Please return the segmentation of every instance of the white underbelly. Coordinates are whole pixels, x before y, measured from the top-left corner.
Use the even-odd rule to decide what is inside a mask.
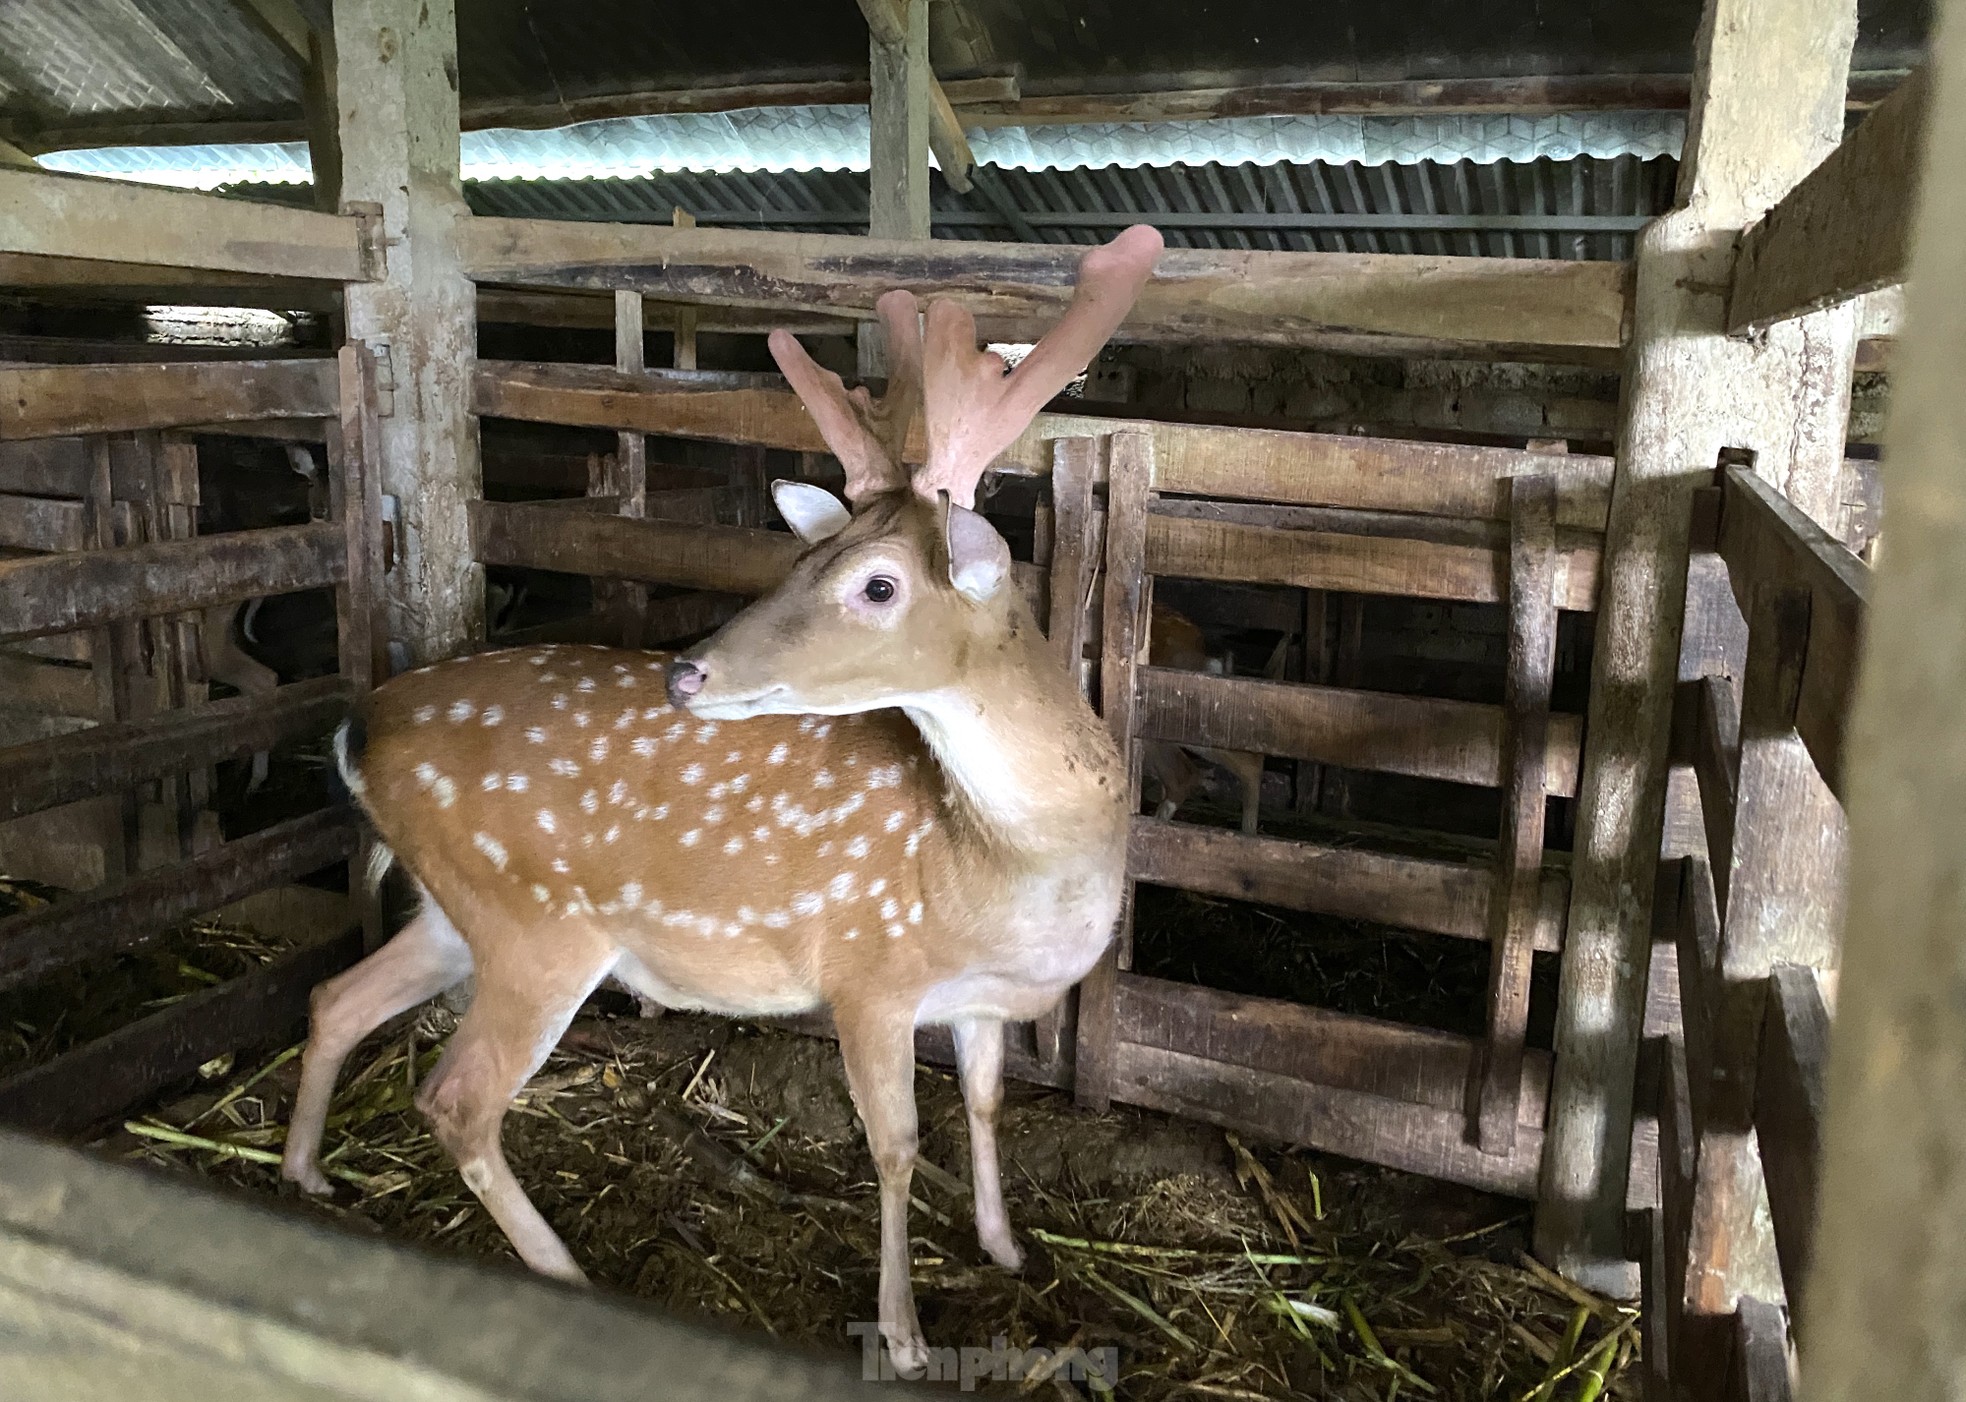
[[[632,992],[653,1003],[675,1011],[702,1011],[734,1016],[778,1016],[811,1011],[821,1006],[817,993],[799,988],[775,987],[749,992],[721,989],[684,988],[663,979],[632,955],[624,953],[613,971],[614,977]]]

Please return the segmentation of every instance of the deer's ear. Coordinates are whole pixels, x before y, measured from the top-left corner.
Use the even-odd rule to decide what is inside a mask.
[[[807,545],[817,544],[837,534],[851,522],[850,512],[838,499],[824,489],[804,482],[781,479],[772,483],[773,500],[780,514],[797,537]]]
[[[949,562],[949,580],[959,593],[975,602],[984,602],[996,596],[1010,573],[1011,559],[1008,544],[983,515],[949,501],[948,493],[942,492],[940,498],[944,513],[944,536]]]

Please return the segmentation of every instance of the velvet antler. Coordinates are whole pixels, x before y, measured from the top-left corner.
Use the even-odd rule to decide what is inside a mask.
[[[838,375],[816,364],[790,331],[773,330],[768,341],[772,355],[811,416],[819,432],[846,470],[845,497],[856,504],[870,496],[904,487],[909,479],[902,459],[907,436],[923,397],[922,337],[914,294],[898,289],[881,296],[875,308],[886,333],[889,374],[886,392],[877,402],[863,385],[848,391]]]
[[[971,508],[977,485],[992,461],[1024,431],[1048,401],[1083,371],[1128,314],[1163,250],[1162,236],[1149,225],[1136,225],[1086,254],[1080,261],[1076,292],[1065,316],[1008,376],[1001,356],[978,350],[973,315],[955,302],[932,302],[926,319],[925,408],[928,445],[927,464],[914,475],[915,491],[931,499],[944,489],[955,503]]]

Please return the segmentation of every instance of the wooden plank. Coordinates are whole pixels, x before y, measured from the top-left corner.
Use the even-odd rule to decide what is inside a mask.
[[[1676,898],[1671,910],[1655,912],[1661,918],[1669,918],[1676,955],[1675,966],[1680,998],[1680,1038],[1687,1070],[1689,1122],[1697,1133],[1708,1121],[1707,1089],[1714,1076],[1713,1025],[1722,993],[1718,986],[1718,962],[1722,926],[1709,865],[1700,858],[1684,858],[1660,877],[1674,886]]]
[[[1728,309],[1728,331],[1739,336],[1904,281],[1910,254],[1909,238],[1923,148],[1925,112],[1929,101],[1929,72],[1920,68],[1877,107],[1848,138],[1745,234],[1736,263]]]
[[[0,440],[133,431],[235,420],[328,416],[338,412],[335,363],[326,359],[287,359],[262,361],[0,367]]]
[[[1143,667],[1139,669],[1139,734],[1147,738],[1493,787],[1502,786],[1503,707],[1476,703]],[[1551,795],[1575,794],[1581,731],[1580,717],[1553,714],[1547,743],[1545,789]]]
[[[188,611],[250,598],[338,584],[348,575],[342,527],[323,522],[300,526],[269,528],[138,546],[0,561],[0,638],[32,636],[106,624],[112,621]]]
[[[1842,797],[1847,722],[1863,643],[1872,572],[1751,469],[1736,465],[1726,470],[1718,544],[1743,615],[1750,613],[1756,586],[1765,581],[1800,587],[1809,595],[1809,632],[1795,724],[1831,791]]]
[[[330,449],[330,516],[340,527],[347,576],[336,593],[338,662],[341,674],[360,696],[389,675],[386,626],[378,618],[383,533],[380,482],[381,461],[377,386],[373,356],[366,344],[344,345],[338,357],[341,429]]]
[[[1145,567],[1148,505],[1155,487],[1156,463],[1149,438],[1126,433],[1111,439],[1100,662],[1101,716],[1116,743],[1126,770],[1126,812],[1137,815],[1141,800],[1143,752],[1139,740],[1135,673],[1146,650],[1153,582]],[[1130,966],[1133,889],[1129,881],[1118,918],[1115,941],[1078,987],[1074,1095],[1079,1105],[1104,1110],[1115,1093],[1116,980],[1120,971]]]
[[[631,518],[666,513],[649,511],[647,441],[644,435],[633,432],[619,432],[609,485],[620,515]],[[615,369],[627,374],[638,374],[646,369],[646,354],[643,299],[638,291],[615,292]],[[594,588],[596,608],[616,616],[622,645],[632,648],[641,646],[641,624],[647,600],[646,587],[631,583],[603,583]]]
[[[1120,1041],[1179,1052],[1325,1086],[1448,1111],[1459,1111],[1478,1044],[1462,1035],[1330,1011],[1283,1000],[1245,995],[1129,973],[1117,976],[1116,1027]],[[1524,1127],[1535,1129],[1542,1123],[1549,1067],[1547,1054],[1529,1053],[1519,1101],[1511,1103]]]
[[[1059,664],[1077,679],[1088,639],[1088,614],[1099,563],[1093,549],[1093,490],[1100,450],[1097,439],[1063,439],[1055,444],[1051,477],[1053,546],[1050,561],[1049,584],[1048,636]],[[1151,551],[1152,524],[1150,520],[1148,540]]]
[[[87,547],[87,509],[82,502],[48,497],[0,494],[0,548],[47,552],[79,551]]]
[[[932,149],[946,182],[959,193],[968,191],[974,158],[949,98],[929,67],[927,12],[915,15],[914,3],[926,4],[919,0],[860,0],[860,8],[867,23],[873,48],[869,100],[876,130],[875,151],[880,151],[880,129],[885,87],[896,80],[883,74],[884,58],[886,66],[919,69],[905,80],[915,91],[908,94],[909,121],[920,124],[919,134],[903,139],[907,146],[920,148],[909,153],[910,164],[920,164],[923,176],[921,222],[925,237],[927,221],[927,152]],[[898,51],[891,59],[882,54],[883,50]],[[882,232],[878,217],[874,233]],[[872,163],[882,164],[877,154]]]
[[[1483,344],[1522,351],[1621,346],[1625,339],[1628,274],[1623,264],[1407,255],[1268,252],[1177,248],[1165,253],[1116,340],[1226,340],[1288,345],[1392,346]],[[665,299],[870,314],[876,298],[894,287],[956,300],[976,311],[983,334],[1040,334],[1064,313],[1081,249],[1070,245],[864,239],[857,237],[479,217],[459,225],[460,250],[470,276],[481,282],[565,288],[631,287]]]
[[[751,528],[693,524],[560,510],[538,505],[476,501],[470,507],[475,556],[483,564],[547,570],[752,596],[764,594],[782,580],[804,547],[789,533]],[[1013,562],[1013,579],[1035,609],[1041,601],[1045,582],[1041,572],[1026,562]]]
[[[114,722],[67,734],[0,749],[0,822],[98,795],[119,792],[140,784],[263,751],[284,740],[325,730],[346,715],[354,692],[341,678],[329,677],[294,683],[264,697],[240,696],[164,712],[142,720]]]
[[[1157,461],[1169,464],[1159,490],[1168,493],[1310,506],[1415,513],[1459,520],[1508,521],[1510,478],[1545,471],[1557,476],[1560,526],[1601,532],[1609,506],[1610,459],[1492,447],[1158,421],[1081,413],[1047,412],[1000,456],[995,471],[1041,476],[1051,470],[1051,440],[1135,432],[1151,436]],[[472,409],[481,416],[758,445],[803,452],[826,452],[825,444],[799,401],[777,376],[650,371],[636,377],[598,366],[491,361],[478,364]],[[911,462],[926,454],[926,433],[918,420],[903,451]]]
[[[167,1008],[0,1083],[0,1123],[64,1138],[80,1135],[145,1103],[166,1087],[192,1076],[202,1064],[227,1053],[259,1050],[285,1041],[303,1030],[313,987],[355,963],[363,954],[362,930],[354,924],[348,930],[284,954],[267,966],[220,985],[191,994]]]
[[[1689,1229],[1688,1216],[1692,1201],[1698,1137],[1694,1121],[1685,1048],[1671,1037],[1660,1039],[1659,1176],[1664,1265],[1663,1278],[1656,1281],[1650,1302],[1664,1323],[1671,1366],[1678,1370],[1689,1357],[1686,1302]]]
[[[763,1397],[795,1397],[808,1402],[864,1402],[887,1395],[862,1379],[857,1358],[826,1356],[592,1291],[571,1290],[528,1272],[439,1255],[348,1228],[327,1213],[284,1211],[196,1177],[113,1160],[8,1131],[0,1133],[0,1310],[7,1319],[9,1346],[0,1357],[0,1392],[12,1402],[73,1402],[82,1398],[151,1402],[284,1401],[330,1397],[474,1399],[478,1402],[641,1402],[658,1378],[663,1402],[742,1402]]]
[[[1461,1141],[1464,1120],[1458,1109],[1442,1110],[1227,1063],[1177,1051],[1122,1040],[1116,1046],[1113,1099],[1245,1132],[1514,1197],[1534,1198],[1541,1133],[1523,1133],[1512,1156],[1490,1156]]]
[[[476,557],[484,564],[524,567],[754,595],[764,594],[783,578],[803,548],[790,534],[734,527],[710,526],[561,511],[508,503],[478,502],[471,506]]]
[[[935,83],[929,60],[929,26],[926,0],[859,0],[869,31],[869,208],[867,232],[873,239],[926,240],[930,232],[930,87]]]
[[[1741,1299],[1735,1316],[1735,1335],[1730,1377],[1730,1397],[1741,1402],[1789,1402],[1795,1391],[1790,1353],[1788,1325],[1779,1306],[1747,1295]]]
[[[1382,852],[1350,843],[1325,843],[1248,835],[1228,830],[1135,817],[1129,840],[1129,879],[1203,893],[1474,940],[1484,939],[1493,871],[1487,864]],[[1568,887],[1560,871],[1542,872],[1531,938],[1535,949],[1553,953],[1562,947],[1562,910]]]
[[[1737,809],[1735,785],[1739,759],[1739,715],[1731,709],[1731,690],[1724,678],[1709,677],[1691,685],[1695,712],[1692,765],[1697,780],[1706,858],[1714,867],[1716,901],[1724,909],[1734,843]]]
[[[148,185],[41,171],[0,169],[0,253],[89,260],[345,283],[373,278],[355,218]]]
[[[1345,534],[1156,515],[1149,521],[1149,569],[1158,576],[1293,586],[1299,588],[1489,603],[1505,598],[1508,553],[1496,548],[1390,537]],[[1583,612],[1595,607],[1596,551],[1578,550],[1580,568],[1563,570],[1561,607]]]
[[[328,809],[295,819],[221,845],[186,863],[131,876],[90,893],[0,920],[0,989],[17,987],[61,969],[137,947],[191,917],[346,859],[355,849],[358,832],[354,817],[347,809]]]
[[[1791,1313],[1800,1316],[1813,1251],[1831,1026],[1816,970],[1784,965],[1772,973],[1760,1046],[1754,1119],[1774,1234]]]
[[[1509,614],[1502,764],[1504,784],[1501,831],[1487,921],[1491,948],[1487,1000],[1487,1038],[1478,1062],[1471,1062],[1467,1109],[1476,1140],[1485,1153],[1508,1153],[1517,1137],[1514,1108],[1521,1098],[1529,1007],[1532,954],[1542,892],[1544,830],[1547,804],[1545,768],[1557,642],[1555,480],[1541,476],[1516,478],[1510,561]]]

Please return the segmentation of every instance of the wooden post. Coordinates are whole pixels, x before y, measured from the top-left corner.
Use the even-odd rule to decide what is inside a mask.
[[[675,315],[672,362],[675,369],[692,370],[698,368],[698,346],[697,339],[699,315],[696,306],[678,306]],[[693,215],[679,206],[672,209],[672,226],[678,229],[695,228],[697,221]]]
[[[1153,494],[1155,461],[1150,436],[1121,432],[1110,439],[1105,591],[1101,663],[1102,715],[1127,764],[1128,815],[1138,814],[1141,793],[1142,749],[1135,737],[1136,670],[1147,649],[1152,590],[1145,559],[1148,507]],[[1080,1105],[1102,1110],[1109,1105],[1113,1088],[1117,973],[1131,964],[1132,884],[1129,880],[1113,946],[1080,985],[1077,1018],[1075,1096]]]
[[[476,421],[469,412],[476,325],[475,289],[456,256],[456,225],[469,217],[460,192],[455,0],[341,0],[334,8],[344,199],[380,206],[381,280],[346,285],[348,337],[365,344],[375,359],[381,412],[379,490],[394,499],[398,516],[394,567],[384,581],[390,634],[414,665],[455,653],[484,633],[484,574],[473,558],[467,506],[482,494]]]
[[[1805,1395],[1813,1402],[1947,1397],[1966,1371],[1966,1261],[1958,1247],[1966,1227],[1966,1121],[1959,1109],[1966,1031],[1958,1006],[1962,949],[1966,944],[1966,767],[1966,660],[1955,641],[1966,633],[1966,538],[1957,525],[1966,509],[1966,397],[1960,393],[1958,367],[1966,361],[1966,86],[1966,4],[1953,0],[1938,7],[1922,195],[1911,246],[1911,318],[1893,362],[1893,400],[1887,438],[1892,541],[1876,575],[1846,768],[1852,873],[1832,1040],[1820,1214],[1800,1341]]]
[[[1476,1141],[1485,1153],[1507,1154],[1514,1150],[1521,1093],[1535,929],[1540,911],[1546,806],[1545,763],[1556,650],[1556,482],[1550,475],[1532,475],[1512,479],[1508,656],[1505,688],[1504,807],[1488,915],[1490,954],[1487,1039],[1479,1055],[1471,1059],[1468,1112]]]
[[[1856,337],[1856,309],[1847,306],[1788,322],[1751,341],[1729,340],[1723,329],[1738,235],[1829,153],[1841,139],[1855,0],[1708,0],[1697,44],[1694,95],[1676,208],[1647,227],[1639,240],[1631,337],[1605,559],[1555,1045],[1556,1059],[1535,1235],[1537,1253],[1580,1282],[1626,1298],[1637,1288],[1623,1239],[1634,1077],[1644,1007],[1654,875],[1661,844],[1668,736],[1686,578],[1691,494],[1726,446],[1742,448],[1810,514],[1833,521]]]
[[[642,433],[619,432],[610,489],[618,498],[618,514],[639,519],[646,514],[647,488],[647,444]],[[640,292],[619,290],[615,294],[615,369],[638,375],[645,370],[644,298]],[[640,647],[648,597],[647,586],[625,582],[604,586],[597,582],[596,591],[604,589],[612,600],[612,609],[621,627],[623,646]],[[694,328],[692,324],[690,354],[694,361]]]
[[[930,185],[929,142],[931,69],[928,61],[928,0],[903,0],[892,8],[904,19],[899,33],[885,39],[880,29],[870,29],[870,102],[869,235],[874,238],[925,239],[930,237]],[[859,373],[864,380],[885,374],[885,350],[878,322],[862,322],[857,337]]]

